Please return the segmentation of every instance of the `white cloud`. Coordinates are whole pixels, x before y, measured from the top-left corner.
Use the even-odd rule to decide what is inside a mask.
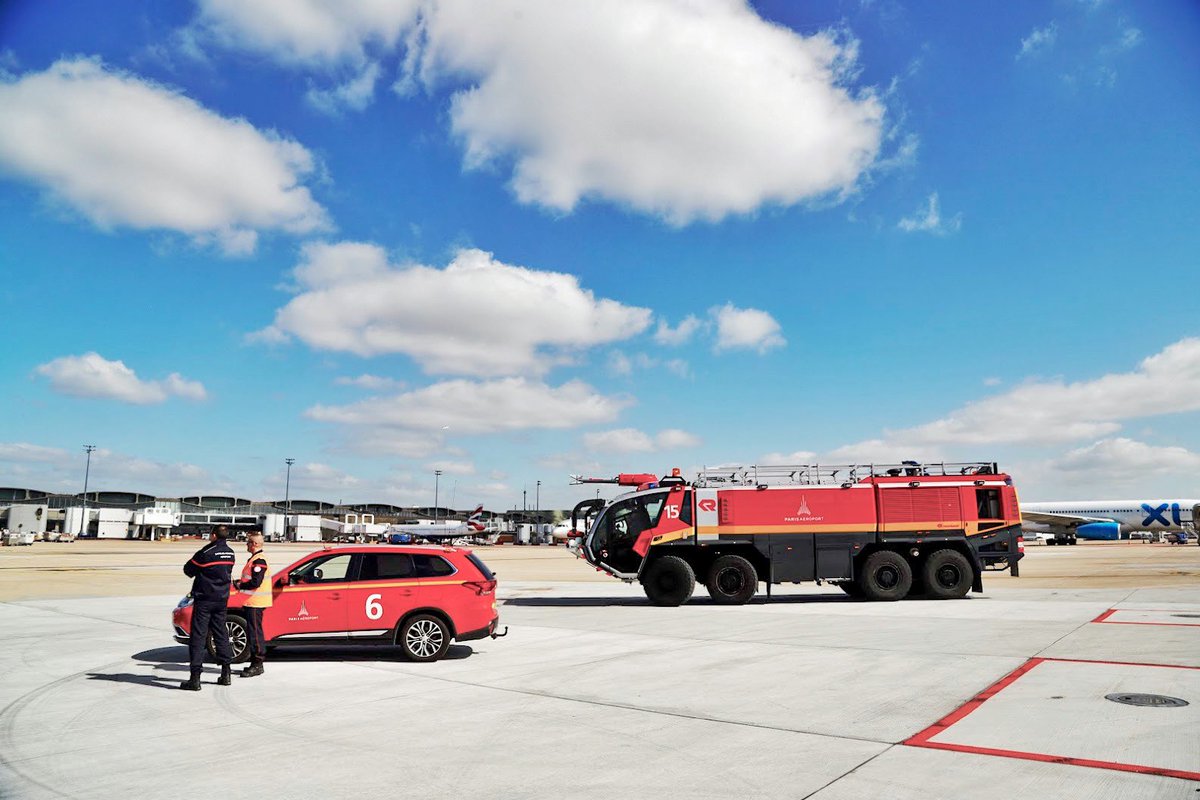
[[[63,449],[47,447],[21,442],[0,442],[0,461],[16,463],[52,463],[63,464],[73,456]]]
[[[80,356],[64,356],[37,367],[36,373],[49,378],[52,389],[58,393],[81,397],[113,399],[134,404],[161,404],[172,395],[195,401],[206,400],[207,394],[201,383],[187,380],[175,372],[163,380],[148,381],[138,378],[135,372],[120,361],[109,361],[93,351]]]
[[[404,387],[403,383],[390,378],[365,373],[355,377],[341,376],[335,379],[336,385],[352,386],[372,391],[379,391]]]
[[[918,211],[916,216],[902,219],[898,224],[898,228],[907,232],[928,232],[940,235],[944,235],[961,230],[962,214],[957,214],[952,219],[943,220],[940,213],[938,195],[935,191],[928,198],[926,207]]]
[[[1179,446],[1154,446],[1126,438],[1113,438],[1101,440],[1087,446],[1069,451],[1047,465],[1052,470],[1072,473],[1086,480],[1107,486],[1134,479],[1141,480],[1149,476],[1171,476],[1179,474],[1195,474],[1200,471],[1200,455]]]
[[[252,51],[268,56],[283,64],[328,67],[346,63],[363,64],[372,46],[392,47],[414,20],[419,0],[258,0],[248,3],[241,0],[201,0],[199,16],[193,26],[202,36],[225,47]]]
[[[432,473],[435,470],[440,470],[447,475],[471,475],[475,473],[475,465],[469,461],[461,461],[447,460],[443,459],[427,463],[425,466],[426,472]]]
[[[1093,380],[1066,383],[1061,380],[1032,380],[999,395],[968,404],[941,419],[921,426],[887,432],[885,443],[891,448],[923,448],[963,444],[1032,444],[1075,441],[1113,435],[1125,420],[1200,410],[1200,338],[1186,338],[1143,360],[1134,371],[1106,375]]]
[[[717,338],[714,349],[718,352],[733,349],[755,349],[761,354],[772,348],[785,346],[786,341],[781,334],[778,322],[767,312],[755,309],[740,309],[727,302],[724,306],[710,309],[710,316],[716,324]]]
[[[503,264],[480,250],[461,250],[444,270],[421,265],[391,266],[382,248],[362,243],[306,244],[302,263],[293,272],[302,292],[276,313],[274,324],[257,336],[293,335],[314,348],[350,352],[365,356],[402,352],[416,360],[427,373],[488,376],[543,373],[555,365],[569,362],[579,350],[636,336],[650,324],[650,311],[595,297],[574,276]]]
[[[344,406],[314,406],[304,413],[311,419],[345,425],[436,433],[447,427],[456,435],[487,434],[539,429],[565,429],[611,421],[632,400],[601,395],[582,382],[572,381],[557,387],[521,378],[507,378],[485,382],[461,380],[446,381],[392,397],[372,398]]]
[[[107,67],[95,59],[59,60],[43,73],[28,73],[15,82],[0,83],[0,169],[42,187],[103,229],[124,226],[144,230],[160,229],[181,232],[202,243],[214,242],[229,255],[244,255],[254,250],[258,230],[308,233],[326,226],[325,212],[299,182],[313,170],[313,156],[297,142],[257,129],[244,120],[223,118],[174,90]]]
[[[1058,30],[1057,22],[1052,22],[1044,28],[1035,29],[1026,37],[1021,40],[1021,46],[1016,58],[1019,59],[1051,49],[1056,42]]]
[[[642,452],[649,452],[698,446],[702,443],[699,437],[685,431],[674,429],[664,429],[653,437],[632,427],[606,431],[583,434],[584,450],[591,452],[623,453]]]
[[[1133,27],[1127,27],[1121,30],[1121,34],[1116,46],[1117,51],[1123,51],[1132,49],[1143,43],[1144,37],[1140,29]]]
[[[310,88],[305,96],[308,103],[317,110],[330,115],[336,115],[346,110],[362,111],[369,105],[373,98],[380,71],[378,64],[369,63],[356,76],[342,84],[331,89]]]
[[[665,321],[660,320],[654,335],[655,342],[662,345],[673,346],[684,344],[701,328],[702,322],[693,315],[688,315],[678,326],[672,329]]]
[[[512,187],[519,200],[566,212],[588,196],[616,202],[679,224],[752,212],[765,204],[790,204],[851,190],[879,153],[885,108],[873,92],[850,89],[856,75],[857,44],[825,31],[806,37],[760,18],[747,3],[733,0],[652,0],[576,3],[499,0],[483,4],[448,0],[427,5],[421,24],[425,50],[411,63],[427,86],[464,80],[472,86],[453,95],[450,112],[453,131],[464,142],[467,168],[512,163]]]
[[[776,452],[767,454],[762,456],[758,463],[764,465],[787,465],[791,464],[800,465],[816,463],[817,459],[816,453],[809,451],[795,451],[787,454]]]

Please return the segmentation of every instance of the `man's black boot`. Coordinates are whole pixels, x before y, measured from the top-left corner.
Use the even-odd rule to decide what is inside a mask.
[[[241,673],[241,677],[254,677],[264,674],[264,668],[262,662],[256,662],[252,661]]]
[[[221,672],[217,682],[218,685],[227,686],[231,685],[231,667],[228,663],[221,666]]]
[[[200,691],[201,689],[200,677],[201,671],[196,669],[192,669],[189,680],[180,683],[180,689],[192,691]]]

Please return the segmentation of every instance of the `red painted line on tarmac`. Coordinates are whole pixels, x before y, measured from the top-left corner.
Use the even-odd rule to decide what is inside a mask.
[[[1198,670],[1200,666],[1185,666],[1147,663],[1053,658],[1032,658],[969,700],[957,709],[900,744],[925,748],[1020,759],[1179,778],[1200,782],[1200,772],[1118,762],[1114,762],[1005,749],[950,743],[932,742],[932,738],[942,733],[977,709],[985,702],[1037,666],[1048,661],[1074,663],[1153,667]]]
[[[1123,620],[1110,620],[1109,617],[1119,612],[1149,612],[1153,614],[1174,614],[1178,613],[1176,609],[1166,608],[1111,608],[1096,618],[1092,622],[1102,622],[1106,625],[1164,625],[1170,627],[1200,627],[1200,622],[1127,622]]]
[[[970,699],[962,706],[902,743],[908,745],[923,746],[931,738],[944,731],[978,708],[984,702],[1044,661],[1042,658],[1032,658],[1020,667],[1002,678]]]
[[[1027,752],[945,743],[925,742],[913,745],[928,748],[995,756],[1112,770],[1186,779],[1200,782],[1200,772],[1196,772],[1143,765],[1122,763]]]

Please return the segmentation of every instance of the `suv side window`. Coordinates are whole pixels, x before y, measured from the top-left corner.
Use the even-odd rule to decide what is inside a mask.
[[[351,554],[338,554],[313,559],[290,573],[290,577],[293,583],[302,583],[307,584],[345,581],[351,561]]]
[[[415,554],[413,559],[418,577],[425,578],[447,576],[453,574],[456,570],[450,563],[440,556],[423,554]]]
[[[416,577],[416,571],[412,556],[405,553],[388,553],[386,554],[363,554],[360,566],[359,580],[401,579]]]

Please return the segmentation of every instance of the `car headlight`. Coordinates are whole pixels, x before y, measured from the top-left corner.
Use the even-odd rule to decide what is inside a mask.
[[[176,609],[180,609],[188,607],[192,605],[194,601],[192,596],[189,592],[189,594],[184,596],[179,602],[176,607]]]

